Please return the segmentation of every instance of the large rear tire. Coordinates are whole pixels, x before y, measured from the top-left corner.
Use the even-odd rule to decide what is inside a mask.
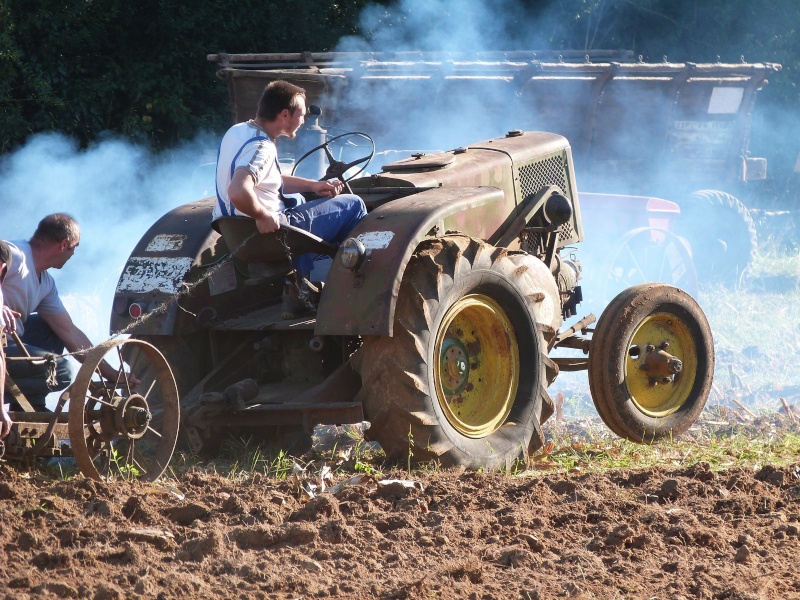
[[[714,366],[714,351],[711,331],[705,316],[697,303],[683,290],[661,283],[645,283],[625,290],[615,297],[602,314],[593,335],[589,355],[588,372],[592,398],[601,418],[612,431],[623,438],[642,443],[680,435],[691,426],[703,410],[711,388]]]
[[[552,403],[545,389],[557,372],[548,358],[541,325],[537,324],[537,306],[553,300],[527,275],[524,260],[537,260],[520,254],[512,257],[507,251],[464,236],[453,236],[423,243],[406,268],[397,303],[392,337],[366,337],[356,365],[362,377],[362,387],[356,399],[362,402],[371,425],[365,436],[380,443],[389,459],[420,463],[436,461],[445,466],[492,470],[510,467],[514,461],[544,444],[540,426],[552,413]]]

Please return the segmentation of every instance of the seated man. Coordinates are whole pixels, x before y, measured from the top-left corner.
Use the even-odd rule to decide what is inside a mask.
[[[9,246],[4,242],[0,240],[0,337],[5,343],[4,330],[6,329],[5,314],[10,312],[4,305],[2,289],[2,284],[8,271],[12,264],[12,260]],[[6,437],[10,431],[12,423],[5,405],[5,366],[4,343],[0,343],[0,439]],[[13,314],[8,317],[13,321]]]
[[[275,142],[281,136],[294,138],[299,127],[303,124],[306,112],[305,93],[303,89],[286,81],[274,81],[267,85],[260,100],[255,118],[232,126],[224,136],[219,149],[216,180],[217,200],[213,213],[213,220],[228,216],[248,216],[253,218],[259,233],[275,232],[283,221],[309,232],[331,243],[339,244],[366,214],[366,208],[360,197],[350,194],[339,194],[344,186],[340,180],[320,181],[281,174]],[[306,285],[312,269],[314,256],[307,254],[292,258],[299,286]],[[295,194],[309,191],[323,199],[297,204],[288,201],[283,194]]]
[[[70,385],[72,373],[66,357],[62,356],[65,348],[75,354],[76,361],[83,362],[83,355],[79,351],[90,348],[92,344],[84,332],[75,325],[60,299],[54,280],[48,272],[50,268],[60,269],[73,255],[80,242],[80,230],[76,221],[67,214],[57,213],[42,218],[30,241],[7,242],[12,258],[12,265],[3,284],[6,305],[13,315],[6,327],[18,333],[30,356],[56,356],[55,364],[38,365],[27,361],[9,361],[7,371],[37,412],[47,412],[45,401],[48,393],[61,390]],[[117,370],[103,360],[100,366],[101,374],[112,381],[117,378]],[[23,356],[23,350],[10,341],[6,351],[7,356]],[[128,378],[132,386],[140,383],[134,375]],[[11,410],[22,410],[15,401]]]

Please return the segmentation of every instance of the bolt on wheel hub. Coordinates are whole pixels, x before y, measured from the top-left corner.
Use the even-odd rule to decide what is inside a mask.
[[[466,349],[457,339],[447,338],[442,345],[441,361],[442,385],[446,394],[458,394],[464,390],[468,380],[468,370],[469,368]]]

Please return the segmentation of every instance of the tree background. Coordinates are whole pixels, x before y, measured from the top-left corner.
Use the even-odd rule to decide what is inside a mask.
[[[193,138],[199,131],[222,132],[230,123],[225,86],[215,76],[215,66],[205,58],[211,53],[333,51],[343,36],[359,36],[368,42],[380,40],[380,28],[391,28],[418,8],[431,7],[429,0],[247,0],[185,1],[177,0],[0,0],[0,154],[10,152],[38,132],[60,132],[77,140],[80,147],[116,135],[160,151]],[[800,61],[800,3],[793,0],[487,0],[438,0],[436,18],[446,20],[466,6],[482,2],[491,10],[518,9],[520,29],[535,28],[542,43],[554,49],[627,49],[650,60],[709,62],[716,61],[780,62],[784,69],[771,79],[769,94],[761,94],[759,111],[764,121],[798,118],[797,72]],[[759,151],[785,170],[795,161],[798,148],[791,135],[780,139],[753,139]],[[509,50],[507,38],[489,36],[481,40],[487,50]],[[373,19],[365,20],[362,11],[369,6]]]

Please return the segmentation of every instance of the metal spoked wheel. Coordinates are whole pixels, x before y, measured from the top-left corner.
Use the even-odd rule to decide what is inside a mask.
[[[180,413],[178,392],[169,364],[155,347],[140,339],[111,339],[93,348],[88,352],[71,388],[68,426],[71,447],[78,466],[86,477],[98,480],[115,476],[153,481],[159,477],[167,467],[174,451],[179,429]],[[130,369],[123,359],[134,348],[155,375],[145,384],[135,387],[131,383],[128,376]],[[117,370],[113,380],[100,375],[100,365],[104,360]],[[161,415],[157,422],[153,418],[154,411]]]

